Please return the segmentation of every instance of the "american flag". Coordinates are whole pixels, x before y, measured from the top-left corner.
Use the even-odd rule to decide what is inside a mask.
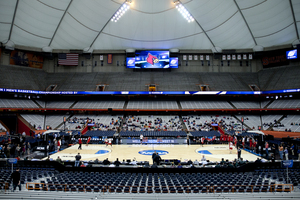
[[[62,54],[58,54],[58,64],[61,65],[74,66],[78,66],[78,56],[79,58],[78,54],[70,53],[60,53]]]

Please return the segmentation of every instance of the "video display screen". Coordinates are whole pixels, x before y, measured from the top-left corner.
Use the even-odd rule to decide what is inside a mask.
[[[287,50],[286,55],[287,59],[297,59],[297,49],[292,50],[288,51]]]
[[[127,57],[126,60],[126,64],[127,68],[147,69],[148,68],[178,68],[178,57],[174,57],[170,58],[170,54],[169,51],[136,51],[135,53],[135,57]]]

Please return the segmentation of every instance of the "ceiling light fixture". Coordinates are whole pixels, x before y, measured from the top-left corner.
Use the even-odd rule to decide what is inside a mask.
[[[121,18],[130,7],[129,5],[131,2],[131,0],[127,0],[115,13],[111,19],[111,21],[116,22]]]
[[[194,18],[192,16],[187,10],[180,2],[181,1],[174,1],[174,2],[176,5],[177,10],[182,14],[182,15],[189,23],[194,21]]]

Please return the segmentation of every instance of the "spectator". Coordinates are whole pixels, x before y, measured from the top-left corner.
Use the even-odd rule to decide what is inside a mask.
[[[17,186],[19,187],[19,191],[21,191],[20,175],[19,169],[18,167],[15,172],[13,172],[11,176],[13,181],[13,191],[15,191]]]
[[[119,160],[118,161],[118,157],[114,163],[115,166],[118,167],[119,167],[120,163],[121,164]]]
[[[58,163],[63,164],[63,162],[59,156],[58,156],[56,160]]]
[[[80,162],[81,158],[81,156],[79,152],[75,157],[75,165],[73,166],[78,167],[79,167]]]
[[[110,162],[107,157],[103,162],[103,165],[109,165],[110,163]]]
[[[284,152],[286,160],[290,159],[288,157],[288,150],[286,146]]]

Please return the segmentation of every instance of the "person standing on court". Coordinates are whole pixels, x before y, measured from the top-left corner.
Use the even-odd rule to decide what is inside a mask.
[[[79,152],[75,157],[75,165],[73,166],[78,167],[79,167],[80,162],[81,158],[81,156]]]
[[[154,151],[154,153],[152,155],[153,165],[154,163],[154,159],[156,155],[156,151]]]
[[[15,172],[13,172],[11,176],[13,181],[13,191],[15,191],[17,186],[19,187],[19,191],[21,191],[20,175],[19,169],[18,167]]]
[[[238,160],[242,159],[241,158],[241,150],[239,146],[237,152],[238,156]]]
[[[140,142],[142,145],[143,139],[144,138],[142,134],[140,134]]]
[[[90,141],[91,141],[91,137],[89,135],[86,145],[87,147]]]
[[[79,146],[78,149],[82,150],[82,141],[80,137],[78,141]]]

